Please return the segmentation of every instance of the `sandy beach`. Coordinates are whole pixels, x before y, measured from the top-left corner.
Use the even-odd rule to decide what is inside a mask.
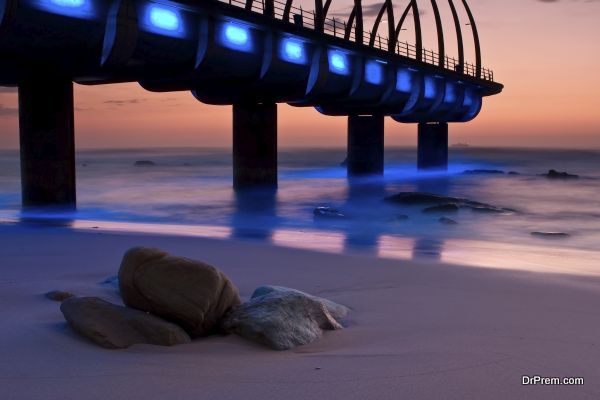
[[[597,306],[600,277],[533,273],[401,260],[383,259],[365,255],[336,255],[249,242],[172,236],[97,232],[80,232],[57,227],[36,228],[4,224],[0,229],[0,303],[3,310],[0,373],[2,399],[310,399],[314,398],[367,399],[589,399],[600,397],[599,347],[600,317]],[[115,287],[99,283],[116,274],[123,252],[135,245],[155,246],[179,255],[207,261],[219,267],[234,281],[245,299],[260,284],[275,284],[297,288],[352,307],[344,330],[329,332],[318,342],[289,351],[277,352],[256,345],[235,336],[213,337],[170,348],[138,344],[126,350],[107,350],[97,347],[70,330],[59,311],[59,304],[43,297],[47,291],[58,289],[120,301]],[[522,386],[522,375],[552,377],[584,377],[584,386]]]

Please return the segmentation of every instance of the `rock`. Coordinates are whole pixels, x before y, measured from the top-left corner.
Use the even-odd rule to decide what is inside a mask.
[[[578,179],[579,177],[580,176],[574,174],[570,174],[566,172],[559,172],[553,169],[550,169],[547,174],[542,174],[542,176],[544,176],[550,179]]]
[[[157,165],[152,161],[148,160],[137,160],[139,161],[135,161],[134,166],[153,166]]]
[[[342,327],[331,314],[322,302],[301,292],[273,290],[262,295],[253,298],[240,306],[233,309],[224,317],[223,328],[228,332],[234,333],[252,341],[260,343],[276,350],[286,350],[310,343],[322,336],[324,330],[330,330],[341,329]]]
[[[460,208],[457,204],[451,203],[447,203],[449,204],[443,204],[429,207],[422,210],[425,213],[439,213],[454,212],[458,212]]]
[[[385,198],[385,202],[386,201],[399,204],[408,205],[434,204],[453,203],[460,203],[466,201],[465,199],[434,194],[429,193],[417,192],[402,192],[395,195],[389,196]]]
[[[335,208],[323,206],[324,207],[318,207],[313,210],[313,215],[318,218],[335,219],[345,219],[346,217],[345,215]]]
[[[384,198],[385,201],[403,205],[426,205],[430,204],[447,207],[455,212],[454,207],[448,205],[453,204],[459,208],[467,208],[475,211],[491,213],[512,213],[516,210],[498,207],[488,204],[457,197],[445,196],[435,194],[419,192],[402,192],[395,195]],[[445,211],[442,209],[434,207],[430,207],[431,210],[426,212],[434,212],[434,210]]]
[[[140,343],[169,346],[191,342],[190,337],[183,329],[174,324],[152,315],[141,311],[109,303],[96,297],[72,297],[62,302],[60,309],[65,318],[73,329],[102,347],[109,348],[126,348]]]
[[[501,170],[485,169],[475,169],[473,170],[466,170],[462,173],[468,175],[476,175],[495,174],[505,174],[505,172]]]
[[[559,232],[548,232],[534,231],[536,232],[531,232],[531,235],[534,236],[544,238],[554,239],[555,238],[566,238],[571,236],[567,233]]]
[[[446,225],[457,225],[458,223],[458,222],[452,219],[445,217],[441,217],[438,221],[443,224]]]
[[[291,288],[279,286],[263,285],[254,290],[251,298],[255,298],[263,296],[270,293],[278,293],[282,294],[287,293],[297,293],[318,301],[323,304],[334,319],[339,322],[348,314],[349,308],[343,305],[334,302],[324,298],[319,297]]]
[[[512,176],[516,175],[520,175],[520,173],[518,172],[513,171],[509,171],[508,174],[508,175],[512,175]]]
[[[158,249],[139,247],[131,249],[124,255],[119,272],[119,289],[125,305],[155,314],[180,325],[193,337],[209,335],[218,332],[218,322],[229,309],[241,303],[237,288],[233,284],[222,272],[209,264],[181,257],[172,256]]]
[[[62,302],[64,300],[76,296],[72,293],[67,291],[63,291],[55,290],[47,293],[44,295],[49,299],[55,301],[60,301]]]

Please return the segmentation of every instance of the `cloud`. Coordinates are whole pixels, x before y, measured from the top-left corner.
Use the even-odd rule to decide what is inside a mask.
[[[0,104],[0,117],[11,116],[17,116],[18,114],[18,108],[4,107],[4,105]]]
[[[110,100],[104,101],[104,104],[109,104],[119,106],[121,106],[129,104],[140,104],[147,101],[147,99],[143,99],[133,98],[135,99],[119,100]]]

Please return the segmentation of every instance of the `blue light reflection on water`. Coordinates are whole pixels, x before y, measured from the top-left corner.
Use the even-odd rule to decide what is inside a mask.
[[[106,226],[120,224],[119,229],[135,229],[125,224],[134,223],[145,229],[154,223],[170,231],[197,231],[199,224],[225,237],[246,238],[280,243],[296,239],[316,247],[317,238],[331,238],[331,247],[375,251],[384,243],[389,252],[396,243],[400,248],[409,247],[402,240],[412,242],[416,253],[436,255],[436,246],[458,240],[481,240],[543,246],[548,244],[528,235],[533,230],[570,230],[575,236],[559,244],[566,248],[593,248],[599,237],[600,212],[594,200],[600,192],[598,154],[522,151],[497,151],[474,149],[452,150],[449,172],[420,172],[415,169],[415,149],[390,150],[386,156],[386,174],[384,178],[367,178],[355,180],[349,186],[344,168],[338,165],[345,155],[343,150],[281,151],[280,188],[275,192],[260,192],[237,196],[231,189],[230,151],[186,150],[90,151],[78,153],[78,181],[79,209],[76,213],[62,215],[19,212],[18,153],[0,152],[0,218],[5,219],[45,219],[51,224],[90,221]],[[439,215],[424,214],[421,206],[399,207],[382,202],[383,197],[401,191],[425,191],[464,197],[522,211],[517,215],[483,215],[468,211],[449,216],[459,222],[459,227],[442,226],[438,221]],[[574,182],[552,182],[535,175],[550,168],[557,168],[595,177]],[[312,210],[318,206],[334,206],[349,218],[341,220],[314,219]],[[461,174],[466,169],[498,169],[520,171],[522,175],[475,176]],[[155,167],[134,167],[133,162],[142,159],[155,160]],[[313,239],[302,238],[299,232],[309,232]],[[407,220],[396,219],[401,214],[409,215]]]

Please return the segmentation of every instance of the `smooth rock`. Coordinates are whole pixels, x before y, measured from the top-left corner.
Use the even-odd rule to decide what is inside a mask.
[[[255,297],[238,307],[231,310],[223,319],[223,328],[228,332],[234,333],[247,339],[267,346],[276,350],[286,350],[308,344],[321,337],[324,330],[342,329],[342,327],[331,314],[323,303],[309,296],[293,291],[280,291],[274,290],[263,295]]]
[[[460,208],[459,207],[458,205],[453,203],[448,203],[450,204],[443,204],[429,207],[422,210],[425,213],[439,213],[454,212],[458,212]]]
[[[450,218],[445,217],[441,217],[438,221],[443,224],[446,225],[457,225],[458,223],[458,222]]]
[[[442,206],[450,204],[454,204],[460,208],[465,208],[480,212],[493,213],[500,213],[504,214],[513,213],[516,211],[511,209],[498,207],[488,204],[457,197],[445,196],[435,194],[420,192],[402,192],[395,195],[387,197],[383,200],[393,203],[403,205],[428,205],[430,204]],[[449,208],[455,208],[450,206]]]
[[[561,232],[548,232],[534,231],[536,232],[531,232],[531,235],[534,236],[544,238],[548,238],[553,239],[557,238],[559,238],[557,239],[570,237],[571,236],[567,233]]]
[[[135,161],[134,166],[153,166],[157,165],[152,161],[148,160],[138,160],[140,161]]]
[[[44,295],[49,299],[55,301],[61,301],[61,302],[67,299],[75,296],[75,294],[71,293],[72,292],[55,290],[47,293]]]
[[[286,287],[269,285],[264,285],[255,289],[250,298],[255,298],[266,295],[270,293],[278,293],[282,294],[289,293],[295,293],[303,295],[322,303],[333,317],[339,322],[350,312],[349,308],[343,305],[339,304],[327,299],[309,294],[296,289]]]
[[[344,219],[347,217],[337,209],[331,207],[321,206],[323,207],[318,207],[313,210],[313,215],[318,218],[331,219]]]
[[[72,297],[62,302],[60,309],[67,321],[73,329],[102,347],[109,348],[126,348],[136,344],[148,344],[169,346],[191,342],[189,335],[180,327],[153,315],[137,310],[109,303],[96,297]]]
[[[570,174],[566,172],[560,172],[553,169],[550,169],[547,174],[543,174],[541,175],[551,179],[578,179],[579,177],[580,176],[574,174]]]
[[[158,249],[140,247],[131,249],[124,255],[119,272],[119,287],[124,303],[128,306],[152,313],[174,322],[181,326],[193,337],[204,336],[219,332],[218,324],[223,315],[233,307],[241,303],[237,288],[233,284],[222,272],[209,264],[181,257],[172,256]]]

